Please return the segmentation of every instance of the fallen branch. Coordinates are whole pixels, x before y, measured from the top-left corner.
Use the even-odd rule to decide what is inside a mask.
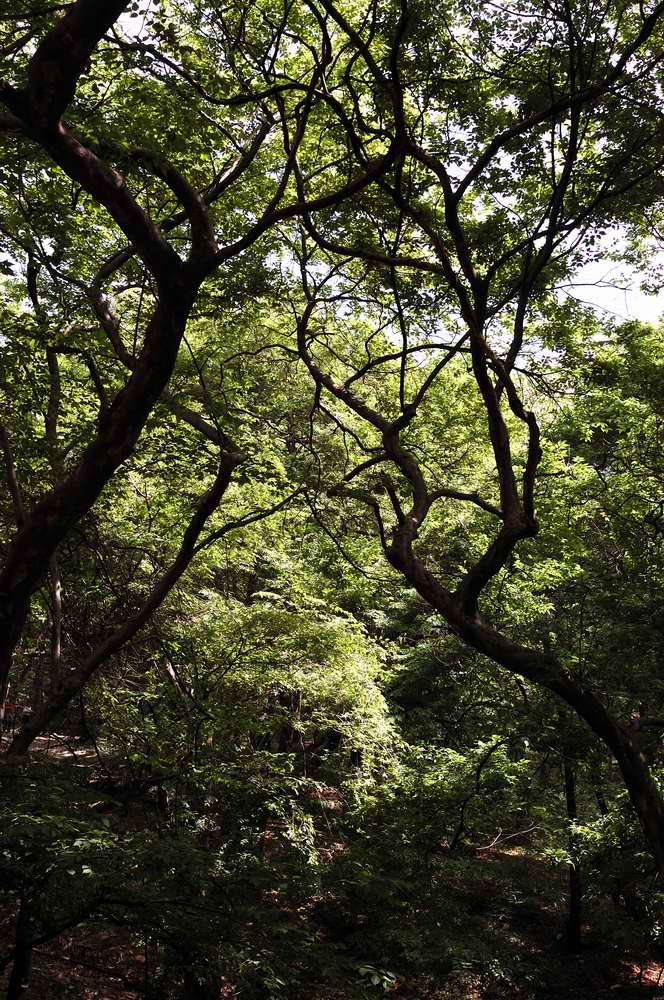
[[[488,845],[477,847],[475,851],[488,851],[496,846],[514,838],[527,835],[542,827],[534,823],[531,827],[502,837],[502,830],[499,830],[498,833],[492,842]]]

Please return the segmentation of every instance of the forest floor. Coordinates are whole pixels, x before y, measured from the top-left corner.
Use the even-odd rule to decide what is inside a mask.
[[[564,891],[563,879],[537,858],[518,852],[496,852],[472,862],[464,879],[447,878],[442,869],[436,880],[447,906],[452,903],[459,914],[453,937],[473,943],[474,955],[484,954],[484,961],[462,961],[444,974],[410,975],[387,989],[368,990],[366,995],[404,1000],[503,1000],[511,997],[541,1000],[664,1000],[664,969],[644,947],[635,947],[642,935],[629,917],[600,908],[593,911],[596,926],[585,926],[586,945],[578,955],[566,955],[559,942],[563,905],[549,902],[557,890]],[[71,1000],[140,1000],[151,994],[145,985],[150,978],[150,953],[138,937],[118,928],[88,927],[62,935],[57,941],[36,949],[31,996],[35,1000],[67,997]],[[333,987],[311,981],[302,1000],[339,1000],[358,995],[356,982]],[[7,911],[0,918],[0,947],[4,953],[11,947],[12,914]],[[359,954],[361,941],[344,941],[343,948]],[[228,985],[224,997],[241,997]],[[547,880],[546,894],[536,891]],[[419,917],[425,921],[431,916],[423,911]],[[501,958],[495,958],[495,945]]]
[[[454,898],[462,915],[457,932],[459,939],[474,941],[474,955],[483,957],[451,971],[447,983],[438,990],[425,979],[419,984],[406,984],[400,996],[413,1000],[418,997],[428,1000],[506,1000],[510,997],[537,1000],[580,1000],[584,998],[624,1000],[664,1000],[664,968],[646,938],[644,926],[606,900],[587,907],[582,949],[574,955],[566,951],[562,941],[566,904],[566,872],[539,857],[517,849],[487,852],[473,858],[461,880],[447,878],[443,861],[439,877],[449,899]]]
[[[335,895],[334,874],[335,852],[328,852],[330,869],[326,893],[298,911],[275,907],[275,922],[286,918],[302,925],[324,953],[337,955],[339,980],[319,977],[311,963],[302,1000],[346,1000],[360,996],[405,1000],[664,1000],[664,965],[647,940],[645,926],[609,900],[599,900],[587,907],[583,949],[577,954],[566,953],[561,940],[565,914],[566,872],[542,858],[521,849],[495,849],[470,856],[436,856],[423,883],[410,886],[408,912],[352,901],[352,917],[347,921],[337,919],[348,911],[348,900]],[[168,993],[153,993],[150,985],[154,961],[149,944],[128,930],[100,924],[76,929],[35,950],[31,998],[35,1000],[134,1000]],[[91,767],[95,752],[71,741],[49,740],[34,748],[71,767]],[[0,955],[11,951],[15,915],[10,908],[0,909]],[[370,969],[385,975],[378,987],[369,986]],[[245,996],[227,984],[222,995],[229,1000]]]

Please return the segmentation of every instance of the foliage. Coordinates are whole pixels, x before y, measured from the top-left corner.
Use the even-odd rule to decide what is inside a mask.
[[[145,958],[144,992],[155,997],[299,997],[542,996],[549,962],[562,992],[568,970],[540,942],[573,937],[574,894],[581,892],[586,926],[624,927],[623,955],[661,956],[664,819],[662,780],[664,592],[663,325],[611,320],[566,294],[581,272],[608,257],[653,289],[661,269],[661,3],[429,2],[144,0],[47,4],[12,0],[0,18],[0,480],[0,703],[16,707],[0,766],[0,901],[13,937],[1,944],[10,1000],[27,993],[33,952],[66,934],[122,931]]]

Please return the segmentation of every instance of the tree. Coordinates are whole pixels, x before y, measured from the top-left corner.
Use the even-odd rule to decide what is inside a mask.
[[[528,348],[542,351],[541,324],[556,315],[555,282],[593,254],[593,244],[612,226],[627,224],[661,170],[660,116],[651,99],[663,11],[590,10],[560,7],[502,12],[495,20],[482,17],[482,6],[465,5],[457,17],[403,4],[391,35],[377,19],[365,35],[354,10],[323,1],[324,10],[346,40],[350,70],[337,66],[338,79],[352,72],[357,87],[381,92],[386,110],[379,127],[386,143],[400,142],[397,163],[376,182],[384,197],[378,209],[372,191],[356,198],[353,210],[362,212],[361,235],[376,227],[368,246],[356,238],[358,223],[303,219],[306,240],[301,253],[302,298],[297,323],[299,353],[315,384],[315,404],[325,395],[351,415],[350,437],[362,436],[356,464],[344,476],[346,496],[365,502],[375,518],[385,558],[465,642],[516,674],[550,690],[567,702],[614,753],[659,870],[664,870],[664,805],[629,721],[613,717],[592,690],[552,654],[515,641],[480,614],[479,600],[509,563],[520,541],[536,535],[535,490],[542,452],[537,412],[527,404],[519,362]],[[437,466],[439,444],[410,429],[426,419],[425,396],[462,352],[468,355],[493,455],[495,487],[490,496],[457,484]],[[470,556],[455,582],[444,581],[416,547],[435,504],[451,500],[474,503],[500,523],[484,550]],[[344,350],[350,333],[339,312],[366,310],[365,293],[353,293],[369,265],[383,269],[376,296],[375,330],[387,309],[395,351],[380,355],[373,350],[372,332],[363,332],[368,361],[358,364],[359,349]],[[451,334],[444,343],[431,335],[414,344],[411,328],[422,325],[423,307],[410,305],[416,294],[413,282],[400,276],[410,270],[433,276],[429,295],[439,297],[428,323],[443,322]],[[442,349],[442,359],[421,371],[408,365],[412,353]],[[376,392],[377,370],[395,370],[392,396]],[[351,138],[362,163],[362,136],[356,131]]]
[[[601,698],[552,652],[516,639],[479,609],[525,542],[539,531],[534,502],[543,453],[537,398],[528,381],[527,355],[565,346],[554,327],[566,318],[554,289],[582,262],[599,256],[606,233],[636,229],[643,204],[660,198],[661,118],[656,102],[664,6],[539,4],[488,11],[482,2],[459,6],[301,3],[275,13],[268,4],[222,11],[215,5],[149,5],[135,34],[121,19],[129,3],[106,4],[102,18],[92,0],[78,0],[61,16],[46,7],[32,29],[10,34],[5,49],[13,82],[3,84],[3,129],[30,147],[29,171],[38,190],[45,165],[75,185],[72,214],[59,199],[55,247],[39,246],[33,219],[28,241],[15,221],[8,238],[28,257],[32,305],[39,327],[45,330],[44,281],[72,283],[76,265],[87,273],[81,288],[116,355],[114,401],[88,365],[99,402],[99,421],[30,512],[22,507],[10,434],[3,432],[5,468],[20,526],[7,551],[0,579],[0,674],[6,682],[32,599],[62,543],[127,461],[159,400],[215,444],[220,454],[217,477],[195,507],[179,552],[142,606],[92,652],[76,676],[14,746],[23,751],[48,716],[146,621],[193,557],[205,521],[225,495],[242,453],[214,406],[183,405],[166,390],[194,308],[214,310],[228,289],[221,270],[281,223],[279,252],[285,273],[279,292],[279,344],[263,356],[294,350],[285,340],[289,308],[295,315],[297,351],[314,384],[312,415],[300,448],[309,455],[331,426],[341,434],[348,459],[339,477],[339,450],[313,455],[332,474],[306,472],[305,491],[316,517],[327,502],[370,509],[385,559],[465,643],[517,675],[560,696],[610,749],[618,762],[657,865],[664,871],[664,807],[633,728],[610,713]],[[100,260],[67,237],[80,203],[103,230],[101,210],[109,214],[129,246],[110,245]],[[479,529],[469,530],[466,551],[426,552],[440,512],[463,523],[457,504],[479,508]],[[136,350],[128,350],[104,288],[121,298],[121,274],[135,280],[137,266],[141,294],[126,306],[136,331]],[[454,444],[481,414],[490,456],[473,463],[454,456]],[[56,429],[58,336],[45,343],[50,377],[49,434]],[[453,415],[446,394],[457,390],[467,360],[473,396]],[[220,136],[241,149],[225,170],[202,167],[208,157],[216,164]],[[448,440],[439,440],[441,407],[448,406]],[[23,173],[15,180],[19,208],[24,189]],[[123,66],[129,82],[108,80]],[[274,267],[265,254],[256,269]],[[117,168],[133,180],[134,195]]]
[[[56,549],[97,501],[104,488],[129,458],[173,371],[192,308],[204,282],[257,241],[276,221],[300,214],[304,207],[287,196],[296,156],[308,123],[311,99],[320,71],[314,60],[302,71],[311,81],[298,87],[310,96],[290,110],[285,106],[274,71],[275,53],[288,44],[285,25],[261,21],[247,48],[256,67],[271,80],[266,91],[246,92],[241,72],[235,68],[228,22],[212,7],[209,12],[221,56],[214,87],[224,94],[229,80],[239,83],[240,94],[210,98],[186,71],[179,72],[165,54],[125,41],[118,23],[131,6],[127,1],[106,4],[102,16],[93,0],[80,0],[63,12],[50,7],[35,11],[16,5],[17,24],[10,28],[4,55],[10,61],[0,96],[7,111],[1,118],[2,130],[14,136],[18,148],[38,151],[25,172],[20,161],[14,185],[19,215],[26,213],[26,172],[43,188],[42,169],[61,171],[73,187],[73,219],[58,201],[53,211],[65,222],[51,249],[39,241],[39,225],[29,220],[27,243],[21,228],[9,231],[11,254],[21,251],[28,256],[28,284],[39,327],[46,327],[50,318],[39,298],[38,277],[43,268],[54,284],[64,270],[65,282],[81,288],[127,376],[110,402],[92,356],[80,348],[99,398],[99,418],[68,467],[58,469],[58,480],[28,512],[23,508],[9,434],[3,430],[5,468],[14,499],[17,531],[7,548],[0,577],[0,691],[5,699],[14,652],[27,623],[31,598],[50,567],[54,581]],[[192,558],[203,524],[219,504],[243,455],[221,425],[210,425],[200,414],[172,403],[179,416],[198,429],[219,448],[218,474],[195,508],[176,558],[141,608],[95,650],[75,681],[71,676],[26,729],[14,749],[22,751],[103,660],[130,638],[152,613]],[[146,56],[188,83],[187,92],[216,107],[240,107],[240,114],[232,122],[214,123],[237,152],[220,171],[216,165],[218,141],[197,134],[179,157],[184,169],[158,143],[159,130],[173,106],[172,94],[158,84],[145,93],[142,61]],[[104,209],[128,244],[102,255],[85,282],[70,275],[78,253],[69,246],[67,229],[82,211],[97,221],[96,208]],[[238,186],[279,122],[286,153],[265,169],[278,172],[277,182],[267,186],[264,208],[256,213],[234,198]],[[128,350],[104,288],[133,266],[135,257],[141,262],[142,293],[135,320],[134,350]],[[336,204],[382,171],[382,161],[346,183],[335,183],[322,197],[307,200],[307,210]],[[59,405],[56,367],[62,332],[48,331],[47,350],[52,377],[47,434],[55,441]],[[95,95],[108,84],[108,74],[135,59],[135,86],[96,101]],[[134,113],[140,94],[158,107],[133,120],[128,132],[148,134],[150,146],[123,143],[123,117]],[[180,42],[160,6],[150,23],[155,33],[179,50]],[[237,227],[213,216],[220,203],[250,216]],[[133,173],[135,187],[144,187],[145,205],[117,168]],[[200,159],[210,154],[214,166],[206,178]],[[248,142],[237,141],[240,132],[249,133]],[[273,112],[265,102],[271,97],[277,104]],[[159,207],[154,219],[151,198]]]

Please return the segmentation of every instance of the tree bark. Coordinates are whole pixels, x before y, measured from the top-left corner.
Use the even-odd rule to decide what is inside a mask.
[[[7,994],[7,1000],[18,1000],[28,996],[29,985],[32,968],[33,944],[29,905],[24,897],[21,901],[16,923],[14,956]]]

